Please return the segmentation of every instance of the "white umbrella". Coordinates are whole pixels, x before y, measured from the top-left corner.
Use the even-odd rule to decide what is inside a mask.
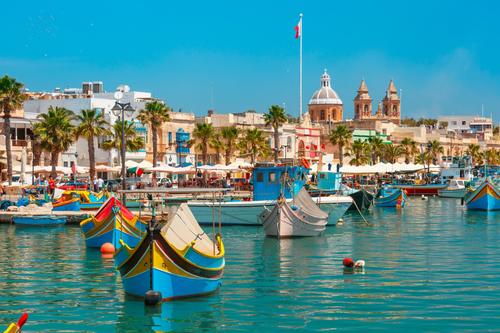
[[[152,168],[153,166],[154,165],[150,162],[146,160],[144,160],[137,164],[137,167],[143,169]]]
[[[136,167],[140,164],[136,162],[131,160],[127,160],[125,163],[126,168],[131,168]]]

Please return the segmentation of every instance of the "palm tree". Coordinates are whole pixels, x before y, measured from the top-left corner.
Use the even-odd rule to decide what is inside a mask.
[[[369,154],[369,146],[367,142],[360,140],[355,140],[351,146],[349,155],[352,157],[350,164],[355,166],[364,165],[368,163],[369,163],[370,159]]]
[[[272,105],[268,110],[269,113],[265,114],[264,115],[265,122],[266,126],[271,125],[274,131],[274,162],[278,164],[278,158],[280,146],[279,127],[283,125],[283,124],[287,122],[287,116],[283,108],[278,105]]]
[[[482,164],[482,155],[480,151],[480,146],[477,144],[469,144],[468,148],[466,152],[467,155],[471,156],[473,164],[475,165],[479,165]]]
[[[344,125],[338,125],[337,127],[330,132],[329,140],[333,145],[337,145],[339,150],[339,156],[340,164],[343,165],[343,148],[348,145],[352,137],[352,132]]]
[[[426,164],[429,165],[432,163],[432,155],[427,151],[423,152],[423,153],[416,155],[415,161],[417,164],[421,164],[425,166]]]
[[[222,128],[221,133],[223,140],[224,138],[225,152],[225,160],[226,166],[230,164],[231,155],[233,154],[235,147],[237,144],[237,142],[239,134],[239,129],[234,126],[230,126],[232,127],[226,127]]]
[[[406,164],[410,163],[410,161],[417,152],[417,147],[416,142],[412,139],[407,137],[402,140],[401,145],[404,149],[405,161]]]
[[[223,140],[222,142],[222,137],[220,131],[216,131],[212,137],[209,144],[211,148],[213,148],[216,152],[216,158],[215,162],[216,164],[220,164],[220,159],[221,153],[225,146]]]
[[[433,164],[437,164],[437,160],[439,156],[439,154],[443,154],[444,153],[444,149],[440,142],[437,140],[433,140],[428,142],[427,147],[429,151],[431,156],[432,156]]]
[[[83,137],[87,139],[89,156],[90,168],[90,179],[94,179],[95,173],[95,138],[102,136],[108,133],[108,129],[109,124],[104,118],[104,114],[94,109],[92,110],[82,110],[80,115],[77,115],[76,118],[79,123],[76,128],[75,133],[76,137]]]
[[[500,164],[500,152],[493,148],[491,148],[483,152],[484,162],[488,164],[489,165],[496,165]]]
[[[197,123],[195,128],[193,132],[193,136],[198,143],[196,146],[196,149],[202,151],[202,156],[203,164],[207,164],[208,150],[209,144],[213,135],[214,135],[215,131],[212,124],[202,123]]]
[[[374,136],[369,138],[368,141],[369,148],[372,162],[372,164],[376,164],[378,159],[382,155],[384,146],[385,145],[383,140],[379,137]]]
[[[120,164],[126,162],[121,160],[121,151],[122,135],[121,137],[122,129],[122,125],[125,135],[125,147],[127,151],[137,151],[140,149],[144,148],[145,144],[143,137],[137,134],[135,127],[135,123],[130,121],[125,121],[123,124],[121,120],[117,120],[113,125],[108,133],[109,139],[103,142],[102,145],[103,149],[108,150],[116,149],[119,153],[118,154],[120,160]]]
[[[56,170],[60,153],[68,150],[75,140],[75,127],[72,123],[75,117],[73,112],[62,107],[53,107],[51,105],[46,113],[38,115],[39,122],[34,125],[33,131],[39,138],[42,148],[51,153],[51,167],[52,165],[51,175],[54,179],[57,175]]]
[[[240,145],[239,143],[241,153],[246,156],[250,155],[251,159],[251,163],[254,164],[259,156],[265,157],[269,154],[270,150],[269,142],[262,131],[256,128],[254,129],[248,129],[245,133],[244,137],[240,141]]]
[[[397,159],[402,156],[405,152],[404,147],[403,147],[399,145],[395,145],[391,143],[384,146],[384,158],[387,162],[392,163],[396,163]]]
[[[2,117],[4,121],[4,127],[3,131],[5,136],[5,142],[7,157],[7,176],[9,184],[10,185],[12,181],[12,150],[11,145],[10,124],[11,112],[22,107],[23,102],[26,97],[23,93],[23,84],[6,75],[0,79],[0,112],[3,112]]]
[[[170,120],[169,113],[171,109],[161,101],[154,101],[146,103],[145,108],[141,110],[137,116],[137,118],[141,123],[145,125],[149,125],[151,129],[152,138],[153,158],[153,166],[156,167],[157,165],[157,159],[158,129],[166,122]],[[156,172],[153,170],[152,177],[153,184],[156,184]]]

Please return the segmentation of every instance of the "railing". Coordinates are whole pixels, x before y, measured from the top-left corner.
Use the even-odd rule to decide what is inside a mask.
[[[27,147],[29,141],[25,140],[12,140],[12,146],[25,147]]]

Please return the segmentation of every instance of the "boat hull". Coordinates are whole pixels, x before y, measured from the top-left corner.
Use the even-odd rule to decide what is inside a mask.
[[[465,188],[463,189],[447,189],[439,190],[438,193],[439,197],[450,198],[463,198],[467,193],[467,189]]]
[[[349,208],[349,210],[353,210],[357,211],[358,209],[362,211],[364,210],[368,210],[373,202],[373,194],[369,193],[365,189],[361,189],[361,190],[354,192],[348,195],[354,200],[352,204]]]
[[[386,196],[375,198],[374,202],[375,206],[380,207],[404,207],[407,199],[405,191],[401,189],[395,189],[394,192]]]
[[[482,210],[487,211],[500,210],[500,190],[493,184],[489,181],[484,181],[478,188],[472,192],[468,193],[465,199],[465,203],[468,209],[475,210]]]
[[[264,207],[271,208],[276,204],[276,200],[260,201],[233,201],[220,203],[221,211],[221,225],[262,225],[258,218]],[[330,197],[322,197],[312,198],[324,212],[328,213],[328,222],[333,225],[340,219],[351,205],[353,200],[349,197],[334,196]],[[218,211],[219,203],[210,201],[188,201],[188,205],[196,218],[199,224],[212,225],[212,208],[215,207],[215,221],[218,221]],[[287,202],[291,202],[293,199],[287,199]]]
[[[438,191],[446,188],[448,186],[445,184],[428,184],[424,185],[391,185],[392,188],[395,188],[405,190],[408,196],[431,195],[438,195]]]
[[[46,216],[14,216],[13,219],[14,224],[21,225],[43,226],[58,225],[62,225],[66,223],[66,217]]]
[[[76,198],[66,201],[58,203],[53,203],[53,206],[52,210],[55,211],[80,211],[80,202],[79,198]]]

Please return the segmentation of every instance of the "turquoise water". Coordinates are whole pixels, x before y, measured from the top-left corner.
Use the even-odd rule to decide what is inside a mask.
[[[254,331],[259,332],[360,330],[400,331],[500,331],[500,213],[472,212],[463,209],[457,200],[432,198],[427,201],[412,198],[401,212],[391,208],[377,209],[365,216],[372,223],[368,226],[356,214],[346,215],[344,226],[330,227],[322,237],[278,241],[263,237],[263,229],[255,227],[227,227],[222,230],[228,255],[224,283],[220,292],[207,297],[171,302],[156,308],[145,308],[142,302],[126,297],[122,289],[119,275],[114,271],[112,260],[102,259],[98,250],[87,250],[78,227],[35,228],[0,225],[0,323],[4,325],[18,318],[22,311],[28,311],[30,316],[23,332],[169,332]],[[366,260],[365,274],[347,274],[340,265],[344,256]]]

